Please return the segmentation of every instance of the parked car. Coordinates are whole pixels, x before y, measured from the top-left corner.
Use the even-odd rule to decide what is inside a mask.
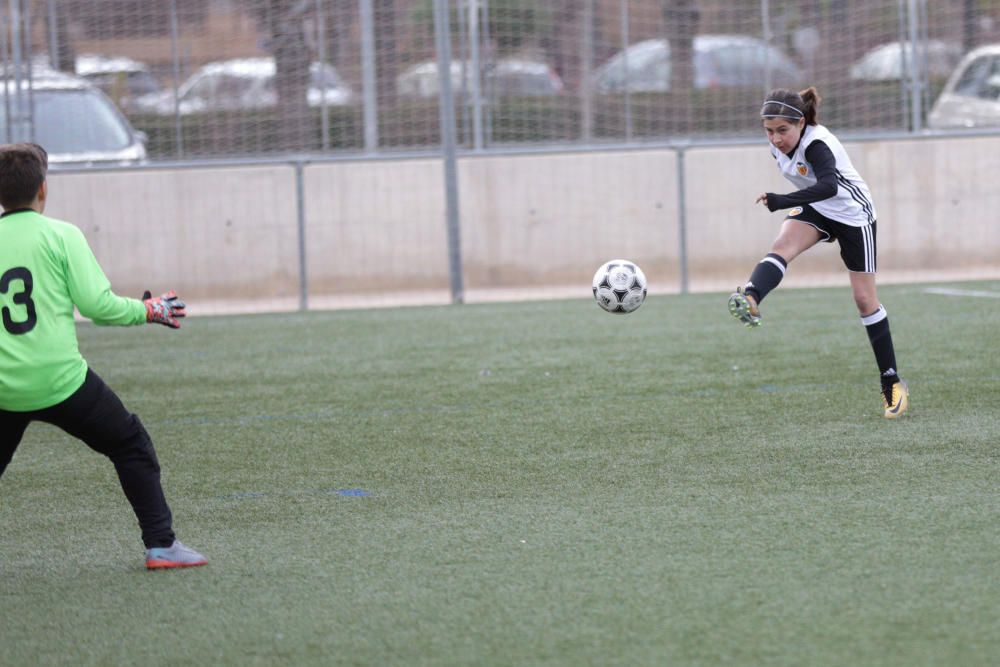
[[[784,52],[758,38],[742,35],[698,35],[693,40],[694,86],[699,89],[757,86],[762,88],[768,80],[768,71],[773,86],[803,83],[804,73]],[[632,92],[668,92],[671,79],[671,50],[667,39],[650,39],[632,45],[610,58],[594,72],[593,81],[596,90],[601,93]]]
[[[697,35],[694,39],[694,88],[734,88],[748,86],[764,86],[768,79],[768,70],[773,86],[802,83],[802,70],[782,51],[758,38],[745,35]],[[612,56],[594,72],[593,85],[600,93],[619,93],[627,91],[633,93],[663,93],[670,90],[670,43],[665,39],[649,39],[636,43]]]
[[[911,42],[889,42],[876,47],[869,51],[850,68],[850,75],[852,80],[879,81],[887,81],[898,80],[907,76],[907,68],[903,67],[904,55],[909,69],[914,66],[916,56],[925,57],[929,78],[938,80],[947,78],[963,56],[962,49],[958,44],[937,40],[929,40],[923,45],[924,49],[921,55],[921,48],[915,53]]]
[[[929,113],[928,120],[929,127],[939,129],[989,127],[1000,127],[1000,43],[976,48],[962,60],[948,80]]]
[[[134,130],[126,119],[104,93],[81,78],[47,69],[35,69],[32,74],[30,92],[27,81],[22,81],[19,92],[15,81],[5,81],[2,92],[5,97],[0,102],[0,137],[17,141],[32,140],[42,145],[49,154],[49,162],[53,164],[100,163],[132,164],[144,161],[146,157],[145,135]],[[17,114],[18,99],[23,106],[24,112]]]
[[[135,98],[160,92],[164,89],[161,84],[153,75],[145,63],[126,57],[116,56],[112,57],[94,54],[84,54],[77,56],[75,62],[76,74],[101,89],[122,109],[127,111]]]
[[[181,115],[213,111],[231,111],[274,108],[278,101],[275,83],[276,64],[272,57],[227,60],[205,64],[178,88],[179,110]],[[350,104],[354,98],[352,91],[332,65],[315,62],[310,65],[310,78],[306,96],[310,107],[319,107],[324,101],[329,107]],[[137,98],[133,106],[138,111],[171,116],[175,111],[174,92],[166,91]]]
[[[482,80],[483,94],[504,97],[510,96],[539,97],[558,95],[564,88],[562,78],[547,63],[517,58],[502,58],[493,63],[486,63],[483,68],[484,74]],[[397,93],[402,96],[429,98],[439,95],[438,65],[436,61],[429,61],[409,67],[397,77]],[[451,61],[451,79],[453,88],[457,94],[462,82],[463,62]],[[466,90],[471,89],[474,72],[470,62],[465,65],[466,81]]]

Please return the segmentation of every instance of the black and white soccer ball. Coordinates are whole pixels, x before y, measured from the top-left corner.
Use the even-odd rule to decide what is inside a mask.
[[[633,262],[627,260],[615,259],[603,264],[596,272],[593,279],[593,294],[599,306],[607,312],[622,314],[630,313],[638,309],[644,302],[647,292],[647,280],[641,269]]]

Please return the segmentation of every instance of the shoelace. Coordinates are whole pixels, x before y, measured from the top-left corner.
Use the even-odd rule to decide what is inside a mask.
[[[892,399],[894,391],[895,383],[894,384],[882,389],[881,392],[886,407],[890,407],[894,404]]]

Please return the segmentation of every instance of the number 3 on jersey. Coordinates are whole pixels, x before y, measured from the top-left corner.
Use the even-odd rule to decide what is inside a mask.
[[[26,319],[15,320],[12,309],[6,306],[2,307],[2,317],[3,325],[7,332],[15,335],[27,333],[35,327],[37,319],[35,304],[31,297],[33,286],[33,280],[31,272],[26,267],[15,267],[4,272],[0,279],[0,294],[7,294],[11,287],[11,283],[16,280],[20,280],[23,285],[23,290],[12,293],[12,302],[26,308]]]

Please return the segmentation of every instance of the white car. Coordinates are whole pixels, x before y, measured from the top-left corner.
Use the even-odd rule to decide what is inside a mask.
[[[514,96],[533,97],[555,96],[562,92],[564,86],[561,78],[547,63],[515,58],[504,58],[492,63],[484,63],[483,96],[490,94],[500,97]],[[409,67],[397,77],[397,91],[400,96],[428,98],[435,97],[439,94],[438,66],[436,61],[428,61]],[[461,87],[463,65],[462,61],[451,61],[451,79],[453,91],[457,94]],[[467,92],[471,87],[473,71],[470,62],[465,67]]]
[[[923,45],[924,50],[915,54],[910,42],[891,42],[883,44],[869,51],[850,68],[850,76],[852,80],[878,81],[889,81],[898,80],[907,76],[903,66],[904,54],[910,69],[914,66],[915,55],[925,57],[929,78],[939,80],[945,78],[952,72],[962,57],[962,49],[958,44],[937,40],[929,40]]]
[[[204,112],[249,110],[274,108],[278,101],[275,83],[276,66],[274,58],[261,57],[229,60],[206,64],[185,81],[178,89],[180,115],[187,115]],[[310,77],[306,100],[310,107],[347,105],[354,101],[353,93],[332,65],[315,62],[310,65]],[[164,115],[174,115],[175,105],[173,90],[136,98],[133,105],[136,111]]]
[[[19,95],[16,82],[7,80],[0,93],[0,138],[10,136],[13,141],[34,141],[46,149],[50,164],[136,164],[146,160],[145,136],[135,130],[105,94],[81,78],[46,69],[35,69],[32,74],[30,93],[27,82],[22,81]],[[19,98],[26,108],[33,108],[33,124],[24,120],[9,125],[8,109],[16,119],[19,114],[13,113]]]
[[[693,39],[694,87],[700,89],[763,86],[768,79],[768,71],[773,87],[803,84],[803,72],[784,52],[758,38],[744,35],[698,35]],[[598,93],[620,93],[669,92],[671,77],[671,49],[667,39],[649,39],[632,45],[610,58],[593,73],[593,84]]]
[[[928,117],[928,126],[937,129],[1000,127],[1000,43],[976,48],[964,58],[952,74],[933,106]]]
[[[101,89],[123,110],[128,111],[134,99],[146,95],[150,95],[162,92],[163,87],[145,63],[124,56],[107,56],[95,54],[81,54],[76,57],[75,64],[76,74]]]

